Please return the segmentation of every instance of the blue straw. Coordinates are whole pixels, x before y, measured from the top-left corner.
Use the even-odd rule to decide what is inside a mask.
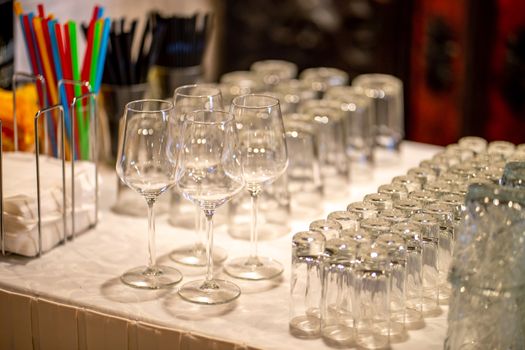
[[[97,19],[101,19],[103,16],[104,12],[104,8],[103,6],[99,6],[97,15]]]
[[[95,85],[93,89],[93,93],[98,93],[101,83],[104,68],[104,64],[106,56],[109,35],[110,31],[110,27],[111,27],[109,18],[105,18],[104,25],[100,47],[100,54],[98,58]]]
[[[52,20],[48,22],[48,27],[54,60],[57,83],[63,78],[61,60],[60,58],[57,40],[55,28],[56,20]],[[61,98],[61,102],[64,108],[64,117],[66,129],[68,138],[73,137],[70,118],[69,113],[69,106],[66,93],[64,84],[61,84],[59,94]],[[71,139],[69,139],[71,145]]]

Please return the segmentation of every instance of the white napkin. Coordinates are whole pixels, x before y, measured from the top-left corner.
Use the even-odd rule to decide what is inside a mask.
[[[6,250],[15,253],[27,256],[34,256],[38,254],[38,226],[36,171],[35,154],[18,152],[16,153],[4,153],[3,160],[4,216]],[[39,158],[40,162],[41,216],[42,240],[42,252],[47,251],[54,247],[63,237],[64,228],[62,219],[63,201],[62,162],[58,159],[41,155]],[[75,229],[77,233],[82,232],[95,223],[95,170],[93,162],[83,161],[75,161]],[[66,233],[71,236],[71,163],[66,162],[65,170],[66,176]]]

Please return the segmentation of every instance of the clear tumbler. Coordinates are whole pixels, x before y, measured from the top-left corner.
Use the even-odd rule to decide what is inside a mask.
[[[321,265],[325,247],[326,240],[321,233],[312,231],[304,231],[295,234],[292,239],[292,258],[290,294],[290,307],[289,330],[292,335],[301,338],[314,338],[320,336],[320,305],[322,293]]]
[[[422,239],[423,279],[422,310],[424,316],[435,316],[440,313],[439,302],[439,260],[438,245],[439,223],[434,217],[428,214],[420,213],[414,215],[410,218],[410,222],[419,225],[422,232]]]
[[[357,331],[356,342],[359,347],[367,349],[378,349],[387,348],[389,344],[390,304],[390,281],[391,277],[390,266],[390,260],[387,250],[377,245],[371,245],[371,246],[360,248],[358,254],[358,259],[359,263],[356,266],[356,287],[357,305],[356,329]]]

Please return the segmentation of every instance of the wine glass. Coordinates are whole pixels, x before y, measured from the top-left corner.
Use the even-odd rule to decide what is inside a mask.
[[[148,210],[148,247],[149,257],[147,266],[136,267],[126,272],[121,276],[121,280],[126,284],[137,288],[156,289],[173,285],[179,282],[182,278],[182,274],[172,267],[156,265],[155,248],[155,224],[153,207],[158,197],[175,184],[176,158],[174,154],[174,145],[178,136],[178,127],[174,117],[174,108],[172,102],[160,100],[138,100],[130,102],[126,105],[124,117],[124,127],[118,153],[116,168],[117,174],[126,185],[143,196],[147,202]]]
[[[181,124],[187,114],[197,110],[223,110],[222,96],[220,90],[212,85],[204,84],[194,84],[178,87],[174,93],[174,103],[176,116]],[[170,255],[171,259],[177,262],[188,265],[197,266],[206,266],[205,241],[204,237],[202,237],[204,217],[198,205],[195,205],[195,222],[196,242],[189,246],[185,246],[175,249]],[[219,263],[225,260],[227,256],[225,250],[217,247],[214,251],[213,258],[214,262]],[[172,210],[177,205],[181,205],[178,193],[172,192]],[[176,225],[180,217],[177,213],[170,214],[170,222]]]
[[[230,113],[222,111],[210,111],[202,110],[188,114],[183,122],[179,155],[179,166],[177,172],[177,187],[184,197],[200,207],[206,219],[207,243],[206,248],[207,272],[205,280],[194,281],[187,283],[180,288],[179,293],[182,298],[188,301],[201,304],[222,304],[236,299],[240,294],[240,288],[232,282],[213,278],[213,216],[217,208],[225,203],[243,189],[244,183],[238,141],[233,117]]]
[[[257,224],[258,198],[265,184],[271,183],[284,173],[288,164],[288,157],[284,127],[278,100],[270,96],[254,94],[250,94],[237,97],[232,101],[231,110],[235,118],[239,136],[244,174],[247,189],[251,197],[252,204],[251,245],[251,256],[232,259],[225,265],[225,272],[234,277],[249,280],[259,280],[270,279],[282,273],[283,268],[280,263],[270,258],[258,256],[257,247]]]

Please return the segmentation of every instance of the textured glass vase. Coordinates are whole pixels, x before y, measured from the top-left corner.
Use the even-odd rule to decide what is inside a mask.
[[[445,345],[445,349],[525,349],[525,251],[525,190],[495,185],[484,184],[480,185],[474,184],[469,187],[466,202],[466,210],[461,224],[458,228],[456,245],[449,277],[452,287],[448,320],[449,324]]]

